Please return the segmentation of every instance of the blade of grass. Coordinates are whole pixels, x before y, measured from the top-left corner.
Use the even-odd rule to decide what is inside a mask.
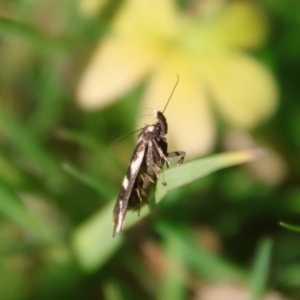
[[[265,151],[261,149],[251,149],[245,150],[225,153],[219,154],[189,162],[169,169],[164,172],[164,178],[168,185],[165,186],[158,184],[156,188],[155,198],[157,204],[166,194],[169,191],[192,182],[211,173],[220,169],[244,163],[253,161],[258,159],[265,155]]]
[[[117,161],[116,161],[116,157],[113,153],[110,148],[104,146],[92,137],[88,136],[86,132],[77,132],[73,130],[61,129],[56,132],[56,137],[64,141],[67,141],[75,143],[85,148],[88,148],[95,151],[102,154],[100,155],[103,156],[107,157],[107,159],[115,161],[120,165],[120,167],[123,167],[123,164],[122,164]]]
[[[122,234],[118,234],[115,238],[112,238],[112,213],[115,202],[110,202],[107,206],[102,209],[76,229],[73,234],[72,241],[73,248],[79,262],[86,271],[93,271],[107,260],[122,242]],[[165,178],[168,184],[167,188],[163,187],[159,184],[155,195],[156,202],[159,202],[168,191],[193,181],[211,173],[219,169],[251,161],[261,156],[262,150],[246,150],[216,155],[208,158],[202,158],[171,169],[166,171]],[[125,230],[139,221],[149,213],[149,208],[148,206],[141,211],[139,216],[136,212],[126,214]]]
[[[280,282],[281,286],[283,286],[287,288],[299,288],[300,284],[300,263],[296,262],[293,262],[293,264],[288,264],[281,267],[279,272],[277,272],[276,277],[277,281]]]
[[[91,188],[92,189],[94,190],[100,195],[107,198],[112,198],[115,194],[116,196],[116,191],[114,190],[106,184],[100,184],[99,181],[82,173],[76,169],[72,166],[66,163],[64,163],[62,167],[64,171]]]
[[[136,252],[132,252],[130,248],[124,249],[122,257],[120,257],[120,262],[124,268],[128,270],[132,276],[138,279],[138,283],[145,291],[151,295],[151,299],[157,299],[157,274],[155,273],[149,272],[149,268],[147,264],[145,264],[145,256],[151,255],[147,251],[150,242],[146,242],[141,248],[143,255],[139,256],[136,255]]]
[[[166,222],[160,222],[155,225],[159,232],[163,235],[164,239],[172,239],[179,245],[177,246],[182,248],[182,257],[184,258],[184,262],[187,266],[187,268],[191,268],[203,279],[213,282],[227,280],[225,281],[247,282],[249,278],[245,272],[230,262],[223,259],[214,254],[208,252],[205,248],[201,246],[191,234],[191,230],[184,228],[171,228]]]
[[[60,38],[55,37],[55,38],[48,36],[44,33],[38,31],[25,24],[6,18],[0,16],[0,28],[1,32],[6,33],[10,35],[16,36],[42,49],[52,53],[53,51],[64,52],[70,49],[71,43],[65,38]]]
[[[63,128],[62,128],[56,131],[56,137],[64,141],[75,143],[83,147],[93,149],[101,149],[101,147],[98,141],[90,137],[84,132],[77,132],[74,130],[70,130]]]
[[[47,150],[42,147],[31,135],[29,131],[12,116],[6,111],[0,110],[0,128],[5,135],[11,140],[15,147],[15,149],[19,151],[33,162],[35,163],[35,167],[42,171],[42,174],[51,186],[57,188],[63,184],[63,174],[60,170],[54,159]]]
[[[14,165],[6,158],[4,154],[0,152],[0,176],[1,180],[11,186],[20,186],[23,181],[25,181],[24,175],[19,168],[18,168]]]
[[[31,135],[41,140],[45,140],[57,127],[62,117],[63,111],[65,107],[65,103],[67,98],[60,82],[59,81],[59,76],[53,71],[46,68],[40,71],[38,75],[32,76],[30,82],[31,88],[34,92],[35,98],[41,100],[35,102],[34,108],[31,114],[27,119],[27,128],[31,133]],[[52,63],[54,69],[57,63],[54,59]]]
[[[265,239],[259,244],[258,248],[257,253],[255,257],[254,265],[252,274],[251,285],[251,300],[260,300],[263,294],[266,287],[266,283],[268,275],[271,256],[272,244],[273,244],[271,240],[269,239]]]
[[[284,222],[280,222],[280,226],[284,227],[285,228],[293,231],[300,232],[300,226],[297,226],[289,224]]]
[[[33,212],[28,210],[27,208],[14,192],[12,191],[0,182],[0,213],[9,219],[17,224],[23,229],[27,230],[31,234],[42,244],[53,244],[58,242],[60,238],[58,233],[54,231],[52,226],[46,220],[39,217]]]
[[[103,288],[104,298],[107,300],[121,300],[125,299],[118,284],[118,282],[110,282],[105,284],[104,284]]]
[[[187,299],[186,294],[187,278],[186,265],[184,257],[185,253],[181,243],[179,244],[176,238],[172,235],[164,239],[164,256],[163,269],[162,276],[159,281],[159,295],[158,299],[164,300],[165,299],[171,299],[176,300]]]
[[[74,21],[73,25],[77,25],[77,30],[73,30],[72,35],[57,37],[53,37],[48,34],[44,32],[39,31],[32,27],[18,21],[3,17],[0,17],[0,30],[1,32],[10,36],[15,36],[22,39],[35,46],[39,50],[45,51],[52,54],[63,54],[67,53],[73,49],[74,47],[78,47],[86,42],[94,41],[98,41],[101,36],[110,30],[108,25],[104,22],[100,20],[89,20],[85,18],[78,19]]]

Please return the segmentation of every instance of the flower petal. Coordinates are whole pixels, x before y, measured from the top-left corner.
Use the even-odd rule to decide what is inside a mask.
[[[258,6],[252,3],[244,1],[236,1],[224,7],[225,8],[221,13],[217,21],[216,26],[219,30],[220,35],[227,45],[228,44],[234,46],[249,48],[253,48],[261,45],[265,39],[267,34],[268,28],[266,17]]]
[[[103,44],[99,44],[86,69],[83,74],[78,86],[77,95],[78,102],[80,106],[86,109],[92,109],[99,108],[110,103],[134,87],[143,76],[148,73],[154,64],[155,58],[143,45],[134,40],[133,41],[127,38],[123,39],[120,37],[112,37],[105,40]]]
[[[215,135],[213,120],[209,109],[208,100],[203,88],[191,73],[183,68],[179,69],[172,68],[166,69],[162,69],[154,74],[147,90],[144,100],[142,109],[147,108],[159,109],[162,112],[170,96],[172,89],[176,82],[176,72],[179,72],[179,82],[173,95],[171,101],[168,105],[164,113],[166,116],[169,127],[168,137],[169,151],[181,150],[187,152],[187,158],[191,158],[199,156],[209,152],[213,146]],[[153,120],[149,122],[151,124]]]
[[[260,122],[272,115],[277,106],[278,92],[276,83],[270,72],[261,64],[256,60],[240,53],[236,53],[229,56],[219,57],[209,60],[209,64],[202,66],[202,71],[209,85],[211,93],[213,94],[216,105],[227,122],[232,125],[240,128],[249,129],[255,126]]]
[[[153,38],[155,39],[159,37],[168,38],[176,32],[176,9],[174,1],[170,0],[163,0],[165,1],[157,0],[146,1],[136,0],[127,0],[116,18],[115,17],[114,27],[117,32],[130,36],[133,35],[138,35],[142,39],[149,39]]]
[[[90,109],[98,108],[109,103],[130,90],[145,76],[154,65],[162,50],[163,46],[162,40],[169,38],[176,33],[175,9],[173,0],[153,0],[149,2],[137,0],[129,0],[124,3],[112,24],[113,34],[97,47],[80,81],[77,93],[78,101],[83,108]]]

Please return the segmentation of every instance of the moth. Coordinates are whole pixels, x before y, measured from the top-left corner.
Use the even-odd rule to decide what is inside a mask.
[[[122,230],[127,210],[135,210],[139,211],[148,201],[148,197],[152,187],[158,179],[163,185],[167,185],[159,176],[165,162],[168,168],[171,164],[168,158],[173,157],[179,157],[177,164],[181,164],[183,162],[185,155],[184,151],[167,152],[168,144],[167,145],[166,135],[168,131],[168,125],[164,113],[167,106],[178,83],[178,79],[167,102],[163,111],[154,110],[154,115],[157,119],[157,122],[151,125],[146,125],[143,127],[138,135],[138,141],[135,148],[128,167],[127,172],[123,180],[122,185],[113,212],[113,220],[114,226],[113,233],[113,237]]]

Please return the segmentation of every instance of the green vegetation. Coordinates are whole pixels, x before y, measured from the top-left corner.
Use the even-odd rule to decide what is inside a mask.
[[[100,42],[104,44],[108,35],[113,31],[124,1],[94,1],[99,4],[93,7],[92,1],[45,1],[5,0],[0,2],[0,258],[0,299],[113,299],[195,299],[214,300],[217,292],[232,299],[263,299],[268,294],[271,299],[300,299],[300,189],[299,185],[300,121],[299,89],[300,51],[300,5],[295,1],[260,1],[259,5],[265,16],[269,32],[265,42],[251,40],[255,46],[240,42],[239,46],[255,59],[274,76],[274,89],[279,91],[278,99],[260,107],[246,103],[243,118],[249,118],[250,112],[262,115],[251,118],[248,125],[238,124],[239,115],[225,110],[221,101],[210,103],[217,137],[203,136],[203,143],[213,140],[209,154],[195,155],[195,150],[182,146],[180,139],[171,142],[170,151],[183,150],[187,152],[187,161],[181,165],[165,169],[162,175],[168,186],[157,184],[150,197],[150,205],[137,212],[127,212],[124,231],[112,238],[112,211],[136,141],[136,133],[120,142],[115,141],[135,130],[138,117],[150,82],[153,69],[136,80],[136,85],[115,94],[113,99],[96,105],[86,104],[78,89],[82,84],[82,79]],[[194,21],[198,1],[179,1],[175,2],[182,16]],[[188,112],[189,99],[177,100],[176,95],[165,113],[168,120],[176,106]],[[193,140],[199,131],[200,145],[203,132],[196,122],[195,129],[184,133]],[[221,97],[217,85],[213,86],[208,99]],[[186,22],[181,34],[192,34],[191,23]],[[189,115],[176,115],[177,122],[188,123]],[[184,73],[179,73],[179,86],[185,82]],[[162,109],[167,99],[160,99],[160,107],[149,107]],[[169,136],[174,135],[174,127],[169,123]],[[234,91],[224,89],[228,100]],[[205,113],[199,112],[199,120],[205,122]],[[189,35],[187,45],[191,46],[194,39]],[[231,291],[241,298],[226,296]],[[99,78],[98,85],[101,93],[103,81]],[[213,72],[206,79],[214,82]],[[112,89],[118,90],[118,84],[112,83]],[[213,40],[210,45],[221,47]],[[172,143],[181,145],[173,150]],[[237,117],[231,123],[230,116]],[[217,21],[212,18],[210,25]]]

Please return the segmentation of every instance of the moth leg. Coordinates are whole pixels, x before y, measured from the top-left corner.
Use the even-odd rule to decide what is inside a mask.
[[[156,140],[153,140],[155,147],[156,151],[157,149],[158,154],[166,163],[166,164],[168,168],[171,164],[168,160],[167,158],[168,154],[167,152],[167,157],[165,154],[163,150],[159,145]]]
[[[157,150],[158,154],[160,158],[162,157],[165,161],[165,156],[163,153],[163,152],[155,140],[153,140],[154,144],[155,147],[154,148],[152,143],[149,143],[148,147],[147,156],[147,167],[153,168],[152,169],[155,174],[157,178],[161,183],[161,184],[165,186],[167,184],[160,178],[159,174],[160,169],[161,171],[161,167],[157,166],[157,161],[156,163],[154,160],[154,149]],[[157,167],[157,170],[156,168]]]
[[[144,175],[141,175],[141,177],[144,183],[145,181],[146,177],[150,182],[155,183],[155,182],[152,178],[152,177],[145,173]]]
[[[161,183],[161,184],[165,186],[168,184],[166,182],[162,180],[158,172],[155,168],[155,166],[152,167],[152,168],[157,178]],[[160,169],[159,170],[160,172]]]
[[[165,160],[167,167],[168,167],[173,164],[167,159],[170,157],[180,157],[180,158],[176,165],[182,164],[182,163],[184,160],[186,152],[182,151],[176,151],[168,153],[167,154],[167,158],[166,156],[161,148],[158,144],[155,140],[153,141],[160,156]]]
[[[155,173],[158,180],[160,181],[162,185],[166,186],[168,184],[166,182],[161,179],[159,175],[155,169],[154,167],[153,170]]]
[[[136,190],[137,195],[139,199],[140,203],[138,210],[138,217],[140,214],[140,210],[142,206],[143,200],[140,192],[138,188]]]
[[[177,165],[182,164],[184,160],[186,153],[187,152],[181,151],[176,151],[168,153],[168,155],[166,156],[171,157],[180,157],[180,158],[177,163]]]

